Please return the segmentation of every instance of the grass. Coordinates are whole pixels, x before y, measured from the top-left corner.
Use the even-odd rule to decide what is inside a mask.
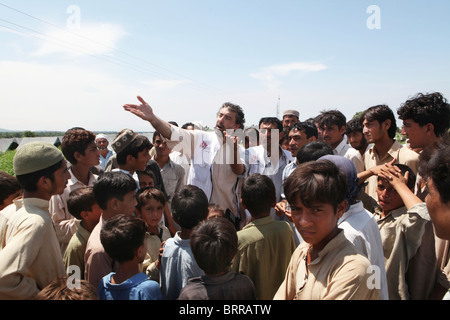
[[[9,150],[4,153],[0,153],[0,171],[3,171],[9,174],[14,175],[13,163],[13,159],[16,152],[16,150]]]

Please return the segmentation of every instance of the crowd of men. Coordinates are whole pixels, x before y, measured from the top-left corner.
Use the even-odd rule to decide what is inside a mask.
[[[152,107],[138,95],[139,104],[124,104],[124,110],[148,122],[155,131],[151,140],[127,128],[120,131],[110,146],[106,136],[78,127],[68,129],[62,140],[62,151],[45,143],[31,143],[18,150],[14,158],[15,178],[2,173],[0,186],[2,190],[0,213],[0,299],[55,299],[55,292],[64,287],[67,296],[77,291],[77,298],[189,299],[411,299],[416,300],[443,299],[450,288],[450,204],[448,194],[450,181],[449,150],[450,105],[441,93],[417,94],[395,110],[402,123],[403,144],[395,139],[398,129],[394,111],[385,104],[368,108],[349,121],[340,110],[324,110],[314,118],[302,119],[299,110],[285,110],[282,118],[262,116],[257,127],[245,127],[245,111],[238,105],[227,102],[218,109],[214,131],[205,131],[195,123],[181,125],[158,118]],[[119,234],[125,230],[137,237],[136,244],[119,252]],[[227,235],[208,247],[202,243],[214,237],[221,232]],[[127,280],[143,294],[122,291]],[[210,267],[215,259],[225,265],[221,269]],[[219,210],[220,223],[209,215]],[[138,236],[142,220],[147,231]],[[242,294],[225,294],[230,287]],[[216,250],[226,250],[222,253],[203,258]],[[219,243],[229,243],[225,249]],[[151,210],[159,212],[154,218]]]

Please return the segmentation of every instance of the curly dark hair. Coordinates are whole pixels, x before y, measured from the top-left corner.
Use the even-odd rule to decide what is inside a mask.
[[[438,92],[426,94],[420,93],[403,103],[397,111],[400,120],[412,119],[415,122],[422,126],[430,123],[434,125],[434,134],[438,137],[446,132],[450,125],[450,105],[442,94]]]
[[[75,127],[66,131],[66,132],[62,139],[62,143],[61,148],[63,153],[65,157],[70,163],[76,165],[77,161],[74,156],[75,152],[79,152],[83,156],[85,153],[86,149],[91,142],[95,142],[96,135],[92,132],[79,127]]]

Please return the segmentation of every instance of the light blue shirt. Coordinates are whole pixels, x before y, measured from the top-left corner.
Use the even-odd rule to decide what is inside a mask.
[[[156,281],[151,280],[148,276],[143,273],[139,273],[119,284],[111,284],[111,276],[116,273],[113,272],[103,277],[100,282],[98,290],[98,295],[100,300],[162,300],[162,296],[159,285]]]
[[[183,240],[179,236],[179,232],[177,232],[174,237],[167,240],[164,246],[164,251],[161,259],[160,280],[161,290],[165,299],[172,300],[177,299],[182,289],[187,283],[189,278],[203,276],[204,274],[203,270],[197,265],[190,246],[190,239]]]
[[[109,159],[113,154],[113,151],[109,150],[108,151],[108,152],[106,156],[107,157],[103,157],[100,153],[100,164],[99,164],[104,171],[106,166],[106,165]]]

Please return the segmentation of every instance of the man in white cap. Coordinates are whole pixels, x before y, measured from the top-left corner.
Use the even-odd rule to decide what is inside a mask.
[[[70,177],[64,157],[60,150],[51,144],[43,142],[34,142],[25,145],[17,151],[13,161],[13,165],[16,176],[23,189],[23,199],[17,200],[0,213],[0,299],[19,299],[24,300],[33,298],[54,279],[65,276],[65,272],[59,242],[48,210],[50,197],[63,192]]]
[[[294,124],[299,122],[299,112],[296,110],[288,109],[290,110],[285,110],[283,113],[282,123],[284,128],[288,129],[289,128]]]
[[[102,134],[97,134],[96,137],[95,142],[99,151],[100,151],[100,166],[104,172],[106,165],[110,157],[114,154],[112,150],[108,149],[109,142],[106,135]]]

